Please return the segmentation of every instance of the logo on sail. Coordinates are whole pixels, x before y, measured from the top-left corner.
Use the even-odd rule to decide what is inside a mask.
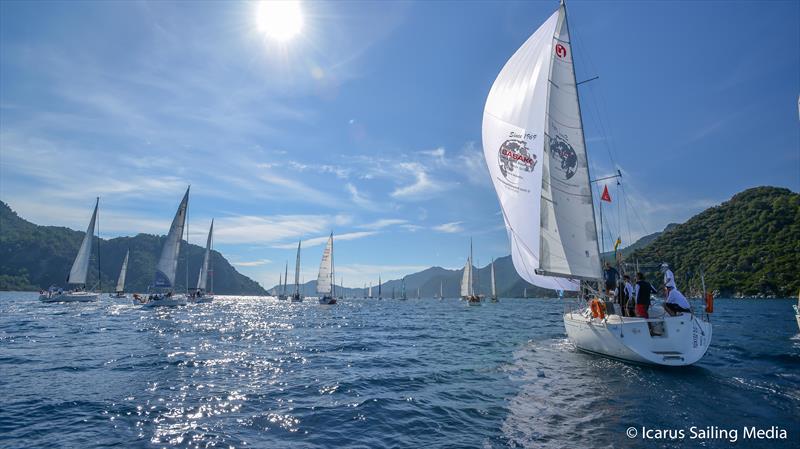
[[[517,139],[507,139],[500,147],[498,154],[498,159],[500,171],[506,179],[517,170],[524,172],[532,172],[537,162],[536,156],[530,153],[525,141]]]
[[[566,57],[567,53],[566,47],[559,43],[557,43],[555,49],[556,55],[561,58],[562,58]]]
[[[564,179],[570,179],[576,173],[578,160],[576,152],[563,135],[557,135],[554,137],[549,137],[549,146],[551,157],[561,163],[551,165],[551,173],[554,168],[564,173]]]

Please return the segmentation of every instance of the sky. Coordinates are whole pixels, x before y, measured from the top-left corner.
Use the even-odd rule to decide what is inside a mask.
[[[188,220],[191,242],[202,245],[211,219],[215,218],[215,246],[239,271],[271,288],[302,238],[303,278],[315,279],[326,235],[334,231],[337,276],[350,288],[435,266],[462,267],[472,238],[479,265],[509,253],[507,235],[481,150],[481,122],[486,95],[504,63],[558,6],[558,2],[301,2],[302,29],[292,40],[276,41],[258,23],[256,2],[0,2],[0,199],[33,223],[85,230],[96,195],[100,197],[100,233],[105,238],[143,233],[165,234],[186,186],[191,184]],[[797,100],[800,93],[800,2],[613,2],[573,0],[567,3],[578,79],[599,78],[580,87],[591,173],[598,177],[621,170],[623,186],[609,185],[613,203],[605,209],[608,236],[621,235],[624,246],[641,236],[682,221],[750,186],[773,185],[800,191],[800,131]]]

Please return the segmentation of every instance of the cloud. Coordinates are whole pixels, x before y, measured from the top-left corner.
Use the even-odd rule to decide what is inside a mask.
[[[450,187],[447,184],[431,179],[423,164],[415,162],[398,163],[398,168],[415,177],[415,181],[411,184],[395,189],[390,195],[397,199],[412,201],[417,200],[426,200]]]
[[[339,234],[334,234],[334,241],[341,241],[354,240],[378,234],[378,231],[357,231],[359,232],[354,232]],[[329,234],[324,236],[316,237],[302,240],[302,248],[308,248],[318,246],[326,243],[329,237]],[[297,247],[297,243],[295,242],[280,244],[273,245],[273,248],[282,249],[293,249]]]
[[[358,226],[359,228],[375,230],[397,225],[401,225],[407,223],[407,220],[401,219],[382,219],[369,223],[363,224]]]
[[[428,150],[420,151],[419,154],[430,156],[436,159],[437,164],[444,164],[444,158],[446,151],[444,147],[439,147],[432,150]]]
[[[345,185],[346,190],[350,193],[351,200],[355,205],[364,209],[371,210],[376,210],[380,209],[376,203],[371,200],[365,195],[360,192],[354,184],[348,182]]]
[[[464,222],[459,221],[455,222],[445,223],[432,228],[436,231],[446,233],[458,233],[463,231],[463,227],[460,225]]]
[[[317,234],[331,228],[336,221],[336,218],[328,215],[303,215],[254,216],[248,215],[218,218],[215,225],[215,239],[218,244],[270,244],[291,239],[299,239],[308,234]]]

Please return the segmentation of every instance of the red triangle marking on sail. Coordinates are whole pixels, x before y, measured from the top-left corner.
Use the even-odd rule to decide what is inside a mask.
[[[609,193],[607,185],[605,187],[604,185],[604,190],[601,197],[601,200],[605,201],[610,203],[612,201]]]

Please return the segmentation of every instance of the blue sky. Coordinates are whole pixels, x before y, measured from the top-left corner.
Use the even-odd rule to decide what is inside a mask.
[[[254,3],[0,2],[0,197],[31,222],[85,229],[95,196],[101,196],[102,237],[165,232],[187,183],[192,185],[189,216],[192,242],[202,244],[211,218],[216,218],[216,246],[240,271],[271,287],[299,239],[304,239],[304,278],[314,278],[326,233],[336,232],[336,267],[348,286],[358,286],[382,273],[384,280],[433,265],[461,267],[472,236],[480,264],[508,253],[508,242],[480,148],[480,130],[485,96],[504,62],[557,7],[555,2],[302,3],[304,25],[300,36],[281,45],[257,31]],[[582,87],[582,104],[593,175],[602,176],[620,167],[629,208],[606,210],[612,231],[628,241],[688,217],[750,186],[775,185],[800,190],[800,132],[797,101],[800,90],[800,2],[582,2],[568,2],[578,78],[601,77]]]

